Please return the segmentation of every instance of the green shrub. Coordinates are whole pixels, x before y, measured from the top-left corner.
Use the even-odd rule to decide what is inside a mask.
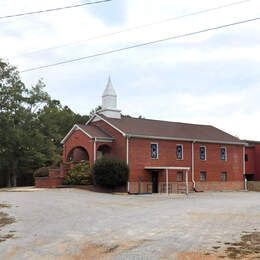
[[[92,184],[92,176],[89,164],[84,162],[85,163],[79,163],[74,166],[70,169],[69,169],[67,174],[66,175],[64,180],[64,184],[69,185],[87,185]]]
[[[115,158],[107,157],[101,157],[103,158],[97,160],[93,166],[92,171],[94,182],[96,184],[105,187],[113,188],[114,187],[121,186],[127,183],[128,179],[129,172],[129,168],[125,162]]]
[[[49,175],[49,168],[47,167],[42,167],[38,169],[34,172],[34,177],[48,177]]]

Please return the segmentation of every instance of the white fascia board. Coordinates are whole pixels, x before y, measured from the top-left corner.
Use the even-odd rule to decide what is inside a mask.
[[[92,136],[83,129],[77,125],[76,125],[78,129],[82,131],[84,133],[90,138],[94,138]]]
[[[94,138],[89,134],[76,124],[75,124],[63,139],[62,138],[61,144],[65,144],[64,143],[72,133],[73,131],[78,129],[79,130],[83,132],[85,134],[90,138]]]
[[[60,143],[63,144],[64,144],[64,143],[66,140],[74,130],[75,129],[77,125],[75,124],[71,129],[61,141]]]
[[[96,114],[95,114],[84,124],[87,125],[96,117]]]
[[[105,122],[113,128],[119,132],[125,137],[126,135],[126,133],[125,133],[121,130],[106,120],[100,116],[96,114],[97,117]]]
[[[242,142],[234,142],[216,141],[211,140],[195,139],[182,138],[166,137],[158,136],[134,135],[130,134],[129,137],[142,138],[150,139],[167,140],[181,141],[192,142],[210,143],[221,144],[241,145],[245,146],[248,143]]]
[[[157,166],[153,167],[147,166],[148,167],[144,167],[144,169],[149,170],[160,170],[164,169],[173,170],[190,170],[190,167],[183,167],[167,166]]]
[[[114,140],[115,139],[109,138],[96,138],[96,142],[113,142]]]

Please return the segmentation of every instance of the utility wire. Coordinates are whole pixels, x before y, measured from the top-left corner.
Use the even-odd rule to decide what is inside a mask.
[[[70,46],[74,46],[79,44],[94,40],[108,37],[132,31],[137,30],[155,25],[161,24],[172,21],[182,19],[187,17],[194,16],[226,8],[252,1],[253,0],[244,0],[240,1],[232,2],[231,3],[211,8],[205,9],[195,12],[188,13],[180,16],[171,17],[163,20],[159,20],[151,23],[143,24],[138,26],[126,28],[127,29],[115,31],[111,33],[108,33],[99,35],[89,38],[84,41],[77,41],[65,44],[53,46],[46,48],[40,49],[22,54],[13,57],[13,58],[18,57],[29,55],[40,52],[52,50]]]
[[[3,16],[0,16],[0,19],[12,18],[13,17],[18,17],[32,15],[42,13],[57,11],[60,11],[66,9],[76,8],[88,5],[98,4],[113,1],[111,0],[98,0],[100,1],[90,2],[86,2],[81,4],[77,4],[66,6],[60,7],[49,9],[34,11],[22,13],[15,14]]]
[[[231,23],[218,26],[204,29],[197,31],[187,33],[179,35],[171,36],[169,37],[156,40],[138,44],[129,46],[122,48],[107,51],[87,56],[85,56],[73,59],[66,60],[59,62],[40,66],[29,68],[21,71],[21,73],[26,72],[38,70],[45,68],[52,67],[60,65],[74,62],[88,59],[92,58],[106,55],[118,52],[126,51],[127,50],[155,44],[166,41],[182,38],[191,36],[215,30],[219,30],[225,28],[234,26],[251,22],[255,21],[260,20],[260,17],[256,17],[251,19],[243,20]]]

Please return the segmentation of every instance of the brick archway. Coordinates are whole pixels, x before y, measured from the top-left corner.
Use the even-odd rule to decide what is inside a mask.
[[[90,162],[89,161],[89,154],[87,150],[83,147],[81,146],[77,146],[70,150],[70,151],[67,156],[66,161],[67,162],[74,162],[78,163],[82,161]]]
[[[108,145],[106,144],[102,144],[98,147],[97,152],[97,159],[98,159],[104,156],[110,155],[111,153],[112,148]]]

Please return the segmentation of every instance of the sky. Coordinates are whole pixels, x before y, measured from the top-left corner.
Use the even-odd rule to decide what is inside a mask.
[[[115,89],[118,95],[118,106],[124,114],[162,120],[213,125],[242,139],[260,140],[260,20],[252,22],[147,46],[34,71],[21,73],[21,77],[28,87],[35,85],[40,78],[46,83],[46,90],[53,99],[57,99],[77,113],[87,114],[94,108],[101,104],[101,96],[110,75]],[[202,14],[185,17],[181,19],[173,19],[187,14],[236,2],[236,0],[123,0],[113,0],[108,2],[55,12],[5,19],[0,19],[0,57],[14,65],[21,71],[30,68],[95,54],[146,42],[188,33],[260,16],[260,0],[249,0],[240,4]],[[0,16],[82,3],[88,1],[58,0],[34,1],[30,0],[0,0]],[[136,27],[128,31],[107,36],[104,35]],[[143,24],[152,24],[151,26],[142,27]]]

